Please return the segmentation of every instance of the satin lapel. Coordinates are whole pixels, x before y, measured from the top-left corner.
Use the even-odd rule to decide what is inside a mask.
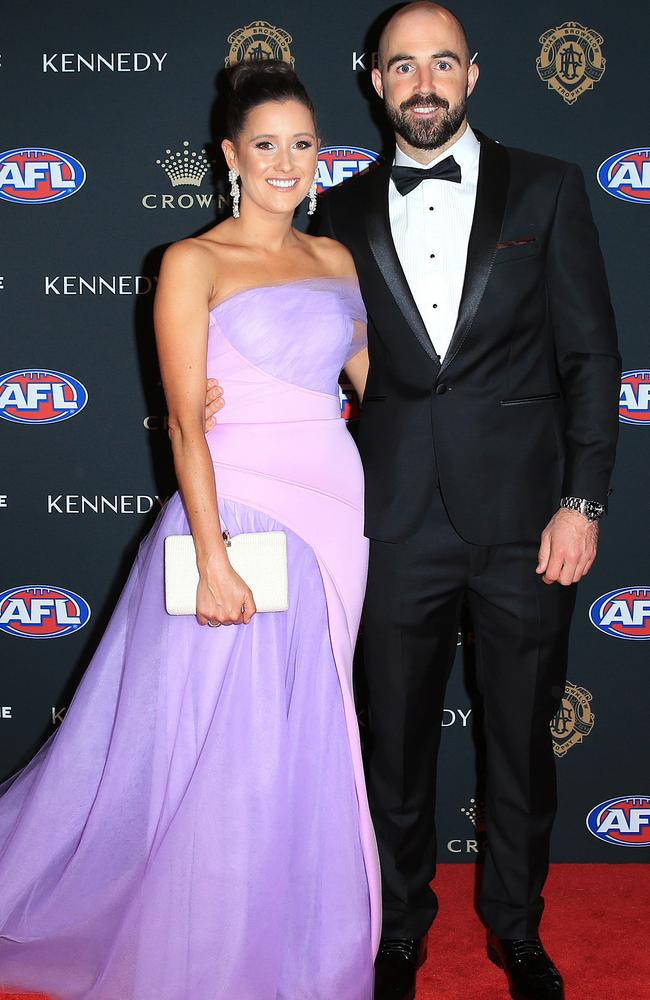
[[[505,148],[479,133],[481,144],[476,204],[469,241],[464,282],[456,325],[441,370],[446,369],[457,354],[469,332],[480,304],[493,266],[503,221],[509,185],[509,157]]]
[[[439,360],[412,294],[399,260],[391,233],[388,206],[388,189],[390,169],[387,165],[374,169],[373,182],[366,217],[366,229],[370,248],[379,269],[397,305],[429,358],[438,366]]]

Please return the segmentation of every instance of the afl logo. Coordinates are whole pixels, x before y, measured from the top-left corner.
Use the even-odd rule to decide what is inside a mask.
[[[68,154],[55,150],[31,147],[24,149],[16,149],[0,153],[0,198],[11,202],[30,203],[42,203],[62,200],[75,194],[84,184],[86,177],[86,171],[80,162]]]
[[[339,395],[341,406],[341,417],[346,421],[355,420],[359,418],[360,414],[360,408],[358,398],[352,387],[347,385],[344,387],[339,386]]]
[[[48,369],[35,369],[26,371],[20,370],[0,375],[0,418],[16,423],[31,424],[42,424],[59,422],[77,415],[84,407],[88,400],[88,394],[84,385],[72,376]]]
[[[622,374],[621,388],[619,408],[619,420],[624,423],[650,426],[650,369],[645,370],[627,371]]]
[[[590,620],[595,627],[606,634],[623,639],[636,640],[650,640],[650,587],[640,587],[615,590],[597,599],[592,605],[589,612]]]
[[[91,612],[88,604],[81,596],[62,588],[56,587],[28,585],[7,590],[0,594],[0,630],[8,634],[21,637],[40,639],[54,638],[70,634],[81,629],[90,620]]]
[[[376,152],[362,148],[342,146],[323,147],[319,152],[317,190],[318,195],[366,169],[380,157]]]
[[[611,799],[598,805],[588,814],[586,822],[590,832],[599,839],[615,845],[627,847],[650,847],[650,796],[623,796]]]
[[[636,148],[617,153],[605,160],[598,169],[597,174],[598,183],[609,194],[622,200],[639,204],[643,203],[650,204],[650,148]]]

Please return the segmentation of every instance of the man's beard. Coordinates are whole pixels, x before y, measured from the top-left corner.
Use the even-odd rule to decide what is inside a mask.
[[[395,131],[399,135],[411,146],[418,149],[435,150],[446,144],[453,137],[460,127],[466,114],[466,99],[461,100],[459,104],[450,109],[448,101],[430,94],[427,98],[416,95],[404,102],[398,108],[385,102],[386,113]],[[424,107],[427,106],[445,108],[444,114],[433,119],[418,121],[416,116],[408,117],[408,109],[415,107]]]

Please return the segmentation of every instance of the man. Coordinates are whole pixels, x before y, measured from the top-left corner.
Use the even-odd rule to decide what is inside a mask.
[[[454,656],[460,603],[467,594],[473,619],[487,743],[486,860],[479,906],[488,928],[488,954],[507,974],[513,997],[526,1000],[563,997],[562,980],[537,937],[556,795],[550,723],[564,689],[569,625],[578,581],[589,571],[597,551],[598,519],[605,509],[617,435],[620,362],[605,273],[581,173],[577,166],[497,144],[468,127],[464,104],[479,80],[462,25],[449,10],[425,0],[402,7],[384,28],[372,80],[396,134],[395,160],[331,191],[323,201],[323,232],[347,245],[354,257],[368,314],[370,365],[358,440],[366,475],[366,532],[372,541],[364,621],[364,657],[368,688],[369,747],[366,776],[380,853],[384,899],[383,937],[376,965],[376,1000],[406,1000],[415,996],[415,976],[438,904],[429,884],[435,873],[435,775],[446,679]]]

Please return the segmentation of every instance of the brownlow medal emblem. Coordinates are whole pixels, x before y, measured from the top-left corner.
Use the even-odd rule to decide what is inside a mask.
[[[591,708],[592,694],[584,688],[575,685],[567,681],[561,704],[551,723],[551,729],[555,756],[562,757],[574,746],[582,742],[584,738],[590,734],[594,726],[595,718]]]
[[[559,93],[567,104],[573,105],[582,94],[591,89],[601,78],[605,71],[606,63],[602,53],[603,37],[597,32],[573,21],[568,21],[558,27],[546,31],[539,39],[542,44],[541,52],[536,63],[538,75],[552,89]]]
[[[293,40],[291,35],[283,29],[278,28],[263,20],[258,20],[244,27],[235,30],[229,35],[227,40],[230,47],[229,53],[225,60],[225,66],[229,67],[245,60],[252,60],[259,61],[267,59],[276,59],[289,63],[293,68],[295,61],[289,46]]]

